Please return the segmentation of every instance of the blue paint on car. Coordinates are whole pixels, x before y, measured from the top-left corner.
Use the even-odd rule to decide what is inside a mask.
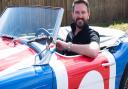
[[[53,89],[53,82],[55,82],[55,75],[53,73],[53,72],[50,66],[48,65],[44,65],[40,66],[34,66],[22,69],[15,72],[11,74],[10,74],[0,77],[1,81],[0,79],[0,89]],[[56,87],[54,84],[54,88]],[[54,78],[53,77],[54,75]]]
[[[116,85],[115,89],[119,89],[120,84],[122,75],[123,75],[126,65],[128,62],[128,45],[127,47],[128,43],[126,42],[122,42],[116,47],[115,48],[115,52],[113,54],[115,58],[116,64],[116,80],[115,85]]]

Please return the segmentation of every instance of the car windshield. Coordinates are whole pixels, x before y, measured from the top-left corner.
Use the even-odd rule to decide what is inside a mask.
[[[0,35],[5,35],[17,38],[18,37],[22,37],[27,36],[25,37],[37,36],[35,35],[41,32],[41,31],[46,30],[43,34],[47,34],[48,33],[52,36],[56,36],[61,23],[62,18],[63,10],[62,8],[45,7],[34,6],[32,7],[8,7],[1,16],[0,19]]]

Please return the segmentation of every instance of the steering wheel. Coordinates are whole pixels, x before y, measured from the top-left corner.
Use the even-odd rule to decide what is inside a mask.
[[[38,28],[35,35],[36,37],[45,36],[43,35],[47,36],[50,36],[50,33],[44,28]]]

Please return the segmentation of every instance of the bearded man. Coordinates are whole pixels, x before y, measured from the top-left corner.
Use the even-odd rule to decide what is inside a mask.
[[[72,5],[72,14],[73,24],[72,22],[71,27],[72,31],[68,33],[66,40],[66,42],[59,40],[57,40],[56,45],[57,49],[64,52],[64,54],[69,55],[75,55],[80,54],[78,55],[83,55],[94,58],[98,55],[100,48],[99,43],[100,41],[99,34],[95,31],[90,28],[89,29],[88,21],[90,16],[90,12],[89,3],[87,0],[74,0],[73,4]]]

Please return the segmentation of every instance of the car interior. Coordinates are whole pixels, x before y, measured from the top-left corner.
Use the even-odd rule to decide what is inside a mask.
[[[120,36],[124,35],[124,32],[113,29],[100,27],[92,26],[89,27],[92,29],[93,29],[99,33],[100,37],[100,49],[102,50],[109,47],[116,45]],[[60,27],[59,33],[58,34],[58,38],[65,41],[66,39],[66,35],[67,37],[68,32],[72,31],[71,30],[70,26],[65,26],[67,27]],[[115,34],[113,34],[114,31]]]

